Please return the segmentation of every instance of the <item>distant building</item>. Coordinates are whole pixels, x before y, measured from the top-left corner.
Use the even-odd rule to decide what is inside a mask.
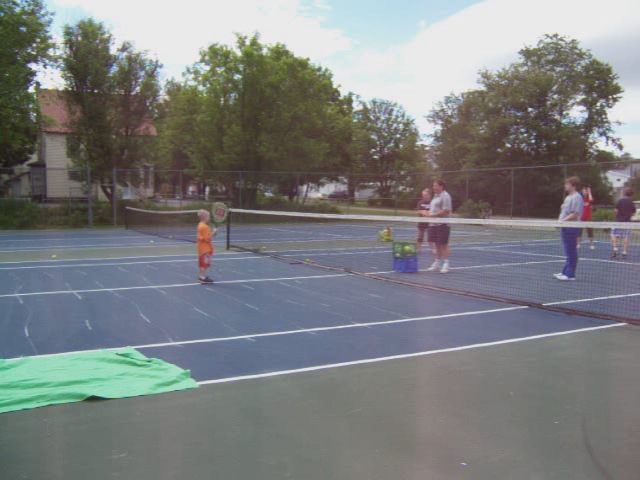
[[[621,197],[623,189],[628,182],[634,177],[640,175],[640,163],[633,163],[623,169],[618,169],[607,171],[606,176],[608,182],[611,187],[615,198]]]
[[[37,95],[42,117],[36,152],[27,162],[14,168],[12,175],[5,174],[3,180],[5,194],[16,197],[29,197],[44,201],[54,201],[70,198],[83,198],[87,197],[86,170],[75,167],[67,152],[67,141],[72,132],[69,121],[70,117],[64,97],[64,92],[53,90],[42,90]],[[150,119],[140,126],[135,135],[148,136],[157,136],[157,130]],[[126,192],[134,190],[145,196],[154,195],[149,191],[154,186],[150,184],[144,185],[125,185],[122,190]],[[97,196],[102,197],[102,193],[96,184],[91,185]]]

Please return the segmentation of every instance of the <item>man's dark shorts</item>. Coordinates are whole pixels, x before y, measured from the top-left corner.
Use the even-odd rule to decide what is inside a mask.
[[[429,228],[429,223],[419,223],[418,226],[418,240],[417,238],[418,243],[423,243],[424,241],[425,233],[427,233]],[[428,233],[427,236],[428,238]]]
[[[428,237],[430,243],[434,243],[441,246],[448,245],[449,241],[450,233],[450,225],[431,225],[428,231]]]

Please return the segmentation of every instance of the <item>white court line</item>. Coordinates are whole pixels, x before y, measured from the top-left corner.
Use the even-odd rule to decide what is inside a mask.
[[[503,242],[472,242],[456,245],[451,245],[451,249],[456,251],[465,250],[485,250],[493,247],[498,248],[508,248],[522,245],[522,241],[505,241]],[[267,250],[260,252],[265,254],[270,253],[291,252],[322,252],[337,251],[364,250],[368,251],[362,253],[367,253],[374,250],[383,250],[383,253],[391,249],[390,243],[385,246],[367,247],[347,247],[343,248],[295,249],[271,250]],[[362,237],[353,240],[373,240],[371,239]],[[406,241],[411,242],[413,239],[401,239],[400,241]],[[552,240],[537,240],[540,242],[547,242]],[[254,243],[261,243],[257,239]],[[511,253],[507,252],[498,251],[501,253]],[[299,240],[304,243],[307,240]],[[487,247],[479,247],[483,245],[487,245]],[[316,241],[327,241],[325,240],[313,240]]]
[[[197,258],[194,253],[193,258],[187,259],[162,260],[138,262],[101,263],[81,264],[55,265],[44,265],[17,267],[0,267],[0,270],[17,270],[32,269],[55,268],[93,267],[95,267],[129,265],[143,265],[169,263],[186,263],[197,262]],[[244,256],[246,257],[232,258],[214,258],[214,262],[253,260],[266,260],[266,257],[254,256]],[[149,257],[153,259],[158,257]]]
[[[45,243],[48,241],[66,241],[73,240],[73,237],[45,237],[34,239],[16,239],[0,240],[0,243],[27,242],[36,242]],[[132,239],[149,239],[151,236],[125,236],[117,236],[110,235],[106,236],[97,236],[90,238],[98,240],[105,239],[112,239],[115,241],[121,241],[126,238],[127,240]]]
[[[384,251],[365,251],[347,252],[341,251],[343,252],[317,253],[313,254],[312,257],[323,256],[337,256],[360,255],[386,254],[390,254],[391,252],[389,249]],[[277,256],[284,257],[300,257],[300,253],[296,254],[282,254]],[[267,253],[278,253],[276,252],[264,252]]]
[[[594,331],[622,326],[625,324],[613,324],[609,325],[538,335],[532,336],[463,346],[405,354],[346,362],[295,369],[278,371],[258,374],[233,377],[203,381],[198,382],[199,385],[205,385],[234,382],[302,373],[359,365],[377,363],[396,360],[413,358],[443,353],[448,353],[524,342],[554,337]]]
[[[0,250],[0,253],[13,253],[28,252],[47,251],[56,250],[60,251],[78,249],[112,248],[116,249],[123,248],[151,248],[171,246],[188,246],[189,242],[171,243],[153,243],[151,246],[149,243],[131,244],[103,244],[81,245],[69,245],[52,247],[38,248],[35,247],[31,248],[27,247],[19,250],[15,249],[5,250]]]
[[[308,234],[308,231],[300,231],[296,230],[284,229],[269,227],[268,230],[285,232],[289,233],[300,234]],[[344,238],[344,235],[327,233],[325,232],[315,232],[315,235],[323,235],[327,236]]]
[[[608,300],[633,297],[640,296],[640,293],[634,293],[630,294],[623,294],[598,297],[566,301],[562,301],[547,303],[543,304],[543,306],[551,306],[568,304],[577,303],[582,303],[595,301]]]
[[[602,263],[608,263],[617,265],[640,266],[640,263],[634,262],[630,262],[627,260],[614,260],[610,259],[610,260],[592,258],[584,257],[579,257],[579,261],[586,261]]]
[[[566,260],[549,260],[547,261],[540,261],[526,262],[512,263],[492,264],[482,265],[478,265],[462,267],[450,267],[450,270],[466,270],[470,269],[491,268],[497,268],[513,266],[519,266],[541,264],[556,263],[560,263]],[[365,275],[372,275],[385,274],[398,273],[393,271],[382,271],[378,272],[369,272],[363,274]],[[427,272],[427,269],[422,269],[418,272]]]
[[[506,253],[519,255],[538,256],[566,259],[566,256],[560,255],[556,255],[539,253],[527,252],[523,252],[508,250],[500,250],[494,249],[490,247],[477,247],[472,250],[485,251],[492,251],[500,253]],[[630,262],[626,260],[599,259],[597,258],[583,257],[579,256],[579,261],[586,261],[619,265],[625,265],[636,266],[640,265],[640,263]],[[509,248],[509,245],[504,247]]]
[[[353,323],[342,325],[282,331],[226,337],[219,337],[173,342],[139,345],[131,347],[137,349],[148,349],[200,344],[205,343],[213,343],[233,341],[280,336],[292,335],[359,328],[368,328],[374,326],[381,326],[412,322],[479,315],[492,313],[505,312],[530,308],[525,306],[516,306],[497,309],[464,312],[448,314],[402,319],[364,323]],[[55,356],[61,356],[82,353],[90,353],[103,350],[101,349],[94,349],[71,352],[65,352],[50,354],[45,354],[34,356],[28,358],[39,358]],[[116,347],[105,349],[111,351],[116,351],[127,347]],[[16,360],[22,357],[20,357],[7,360]]]
[[[450,267],[450,270],[463,270],[485,268],[498,268],[514,266],[536,265],[538,264],[561,263],[566,260],[559,259],[558,260],[536,261],[528,262],[510,263],[494,264],[480,265],[461,267]]]
[[[11,262],[0,262],[0,265],[20,264],[27,263],[56,263],[80,261],[85,262],[93,262],[121,260],[136,259],[158,258],[173,257],[188,257],[193,255],[191,254],[169,254],[167,255],[151,255],[143,256],[121,257],[98,258],[84,259],[68,259],[46,260],[17,261]],[[221,252],[216,252],[215,256],[226,255],[242,255],[247,256],[254,255],[250,252],[231,252],[223,251]]]
[[[0,298],[39,296],[49,295],[72,294],[77,295],[81,293],[96,293],[122,291],[149,289],[178,288],[196,286],[201,286],[201,283],[188,283],[186,284],[158,285],[156,286],[151,285],[128,287],[122,287],[103,289],[72,290],[56,291],[35,292],[27,293],[1,294]],[[230,284],[251,283],[272,282],[289,280],[312,279],[320,279],[342,277],[351,276],[347,273],[342,274],[290,277],[258,279],[231,280],[225,281],[219,281],[215,284]]]
[[[525,252],[521,252],[509,250],[501,250],[491,247],[476,247],[471,250],[484,251],[491,251],[499,253],[506,253],[511,254],[533,256],[537,256],[566,259],[566,256],[560,255],[547,254],[539,253]],[[507,248],[510,246],[506,246]]]

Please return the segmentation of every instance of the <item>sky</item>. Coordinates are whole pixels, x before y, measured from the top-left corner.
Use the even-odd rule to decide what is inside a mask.
[[[364,99],[381,98],[398,102],[414,117],[422,133],[427,134],[433,130],[424,117],[440,99],[451,93],[459,93],[476,87],[477,70],[501,68],[516,60],[518,50],[526,45],[534,45],[543,35],[556,33],[577,39],[598,58],[612,65],[625,91],[623,99],[611,113],[611,119],[622,123],[616,130],[627,152],[640,158],[640,4],[637,0],[440,0],[187,0],[169,2],[142,0],[47,0],[48,7],[54,14],[54,35],[59,36],[63,25],[91,16],[104,22],[114,33],[117,39],[133,41],[138,49],[147,50],[164,64],[164,78],[180,78],[185,67],[197,61],[200,49],[214,43],[234,44],[235,33],[251,34],[258,31],[265,43],[281,42],[296,53],[330,69],[343,92],[354,92]]]

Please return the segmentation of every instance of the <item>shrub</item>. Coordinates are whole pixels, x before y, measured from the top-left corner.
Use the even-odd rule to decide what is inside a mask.
[[[463,218],[477,219],[482,217],[482,211],[490,208],[490,205],[486,202],[481,201],[477,203],[470,199],[462,204],[456,211],[457,215]]]
[[[37,228],[40,222],[41,216],[40,209],[38,205],[28,200],[6,198],[8,199],[0,199],[0,229],[16,229]]]
[[[592,221],[612,222],[615,221],[615,209],[597,209],[593,211],[592,217]]]
[[[281,197],[264,197],[258,207],[261,210],[287,211],[307,213],[341,213],[338,207],[335,205],[327,203],[300,203]]]

